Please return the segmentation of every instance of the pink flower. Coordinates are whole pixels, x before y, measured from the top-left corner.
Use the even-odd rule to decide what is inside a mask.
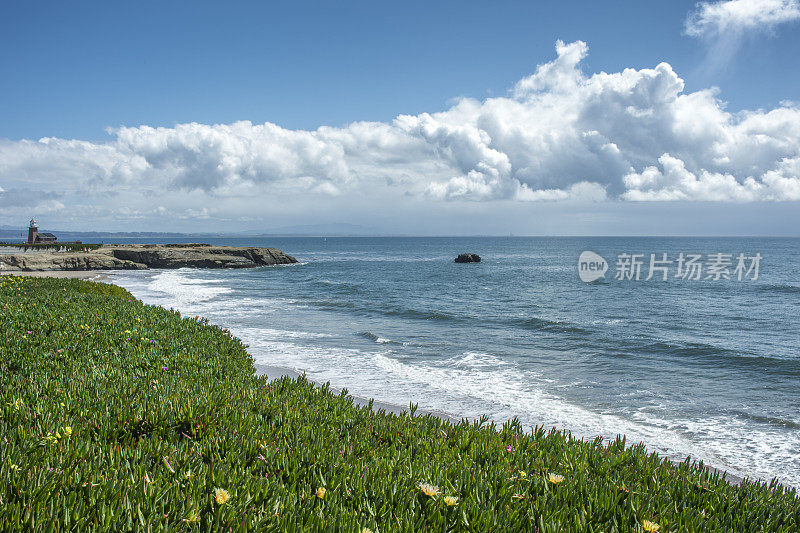
[[[166,366],[162,366],[161,369],[163,372],[167,372],[168,371],[168,367]]]
[[[28,333],[29,335],[33,333],[32,331],[27,331],[27,335]]]
[[[507,452],[512,452],[516,449],[511,445],[508,445],[507,450]]]

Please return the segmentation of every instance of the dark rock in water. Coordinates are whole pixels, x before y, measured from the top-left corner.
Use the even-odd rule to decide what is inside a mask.
[[[463,253],[458,255],[454,262],[459,263],[477,263],[481,261],[480,255],[467,253]]]

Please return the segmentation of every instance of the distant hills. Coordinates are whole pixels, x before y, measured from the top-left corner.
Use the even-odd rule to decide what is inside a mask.
[[[372,228],[367,228],[359,225],[343,223],[319,224],[278,227],[270,231],[220,232],[181,233],[177,232],[98,232],[94,231],[86,232],[40,228],[40,232],[54,233],[62,241],[79,239],[88,242],[121,238],[126,239],[144,239],[148,238],[161,239],[177,238],[177,239],[209,237],[214,238],[229,236],[237,237],[316,236],[378,236],[383,234]],[[19,227],[0,225],[0,240],[25,240],[27,236],[27,227]]]
[[[44,228],[40,228],[40,233],[46,232],[55,234],[61,241],[68,240],[74,240],[75,238],[92,239],[127,238],[178,238],[190,235],[181,233],[145,232],[84,232],[64,231]],[[27,228],[15,228],[8,226],[0,226],[0,239],[4,239],[8,240],[13,239],[27,239]],[[214,234],[207,234],[210,236]]]

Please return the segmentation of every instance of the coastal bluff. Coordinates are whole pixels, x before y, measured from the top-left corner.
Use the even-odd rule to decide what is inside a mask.
[[[216,246],[207,244],[147,244],[103,245],[93,250],[80,252],[49,252],[0,254],[0,274],[4,271],[71,271],[116,270],[173,269],[186,267],[219,269],[228,268],[250,268],[272,265],[297,263],[296,259],[280,250],[273,248]]]

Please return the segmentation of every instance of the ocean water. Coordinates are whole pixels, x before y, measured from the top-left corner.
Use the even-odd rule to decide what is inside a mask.
[[[244,270],[175,270],[113,273],[112,281],[127,288],[145,302],[174,308],[187,315],[198,315],[227,328],[247,343],[256,363],[306,372],[310,379],[350,390],[351,394],[403,406],[416,402],[423,409],[469,418],[485,414],[499,423],[516,416],[526,427],[541,425],[567,430],[582,437],[626,435],[629,443],[644,442],[649,449],[680,461],[688,456],[741,477],[772,479],[800,488],[800,239],[662,238],[327,238],[211,239],[214,244],[273,246],[297,257],[300,264]],[[675,278],[675,264],[664,282],[660,274],[646,282],[650,253],[674,259],[681,253],[719,253],[735,254],[741,254],[762,256],[758,280],[688,280]],[[611,264],[604,280],[585,284],[578,278],[578,257],[585,249],[598,253]],[[623,253],[645,253],[640,281],[614,279],[616,258]],[[452,259],[460,252],[478,253],[484,260],[478,264],[455,264]]]

